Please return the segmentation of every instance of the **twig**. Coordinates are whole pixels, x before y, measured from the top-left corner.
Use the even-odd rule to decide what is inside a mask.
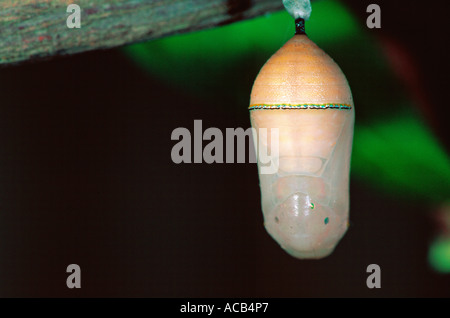
[[[0,0],[0,64],[6,64],[39,58],[65,54],[72,54],[91,50],[117,47],[127,44],[159,38],[175,34],[214,27],[245,19],[252,18],[262,14],[282,9],[282,0],[272,0],[119,0],[103,1],[81,0],[70,1],[56,0]],[[68,28],[66,22],[71,12],[67,13],[67,6],[71,3],[75,3],[81,7],[81,28]]]

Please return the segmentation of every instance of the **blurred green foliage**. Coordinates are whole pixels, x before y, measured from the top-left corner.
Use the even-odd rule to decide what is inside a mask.
[[[444,273],[450,273],[450,238],[442,236],[438,238],[431,243],[428,256],[429,262],[433,269],[439,272]]]
[[[338,0],[314,1],[312,15],[306,26],[307,35],[330,55],[340,66],[346,75],[353,93],[356,115],[354,146],[352,161],[352,175],[369,183],[391,195],[410,200],[419,200],[439,204],[450,197],[450,159],[414,107],[414,102],[402,84],[394,75],[378,43],[363,25]],[[242,116],[248,116],[247,108],[252,84],[258,72],[267,59],[294,34],[294,20],[283,11],[259,18],[209,30],[174,36],[150,42],[132,45],[124,48],[125,53],[154,76],[191,93],[208,99],[224,111],[230,111]]]

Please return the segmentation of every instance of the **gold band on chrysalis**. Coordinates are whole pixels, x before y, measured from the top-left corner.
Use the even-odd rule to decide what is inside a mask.
[[[333,109],[348,110],[352,108],[352,106],[347,104],[301,104],[297,105],[287,104],[253,104],[248,107],[249,110],[268,109]]]

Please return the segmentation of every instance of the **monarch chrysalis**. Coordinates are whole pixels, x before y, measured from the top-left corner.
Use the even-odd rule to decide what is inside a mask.
[[[304,20],[294,14],[296,21],[296,34],[267,61],[256,78],[251,92],[250,111],[251,122],[259,139],[259,128],[278,128],[279,142],[278,172],[271,174],[261,174],[261,161],[258,161],[262,208],[266,230],[288,253],[297,258],[320,258],[330,255],[347,230],[349,209],[349,171],[353,134],[354,112],[352,95],[346,79],[340,68],[330,57],[308,38],[304,31]],[[266,149],[262,150],[270,154],[270,143],[264,144],[259,144]]]

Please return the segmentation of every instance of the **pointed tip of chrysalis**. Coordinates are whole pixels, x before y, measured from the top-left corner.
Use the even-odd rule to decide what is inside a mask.
[[[305,20],[302,18],[297,18],[295,21],[295,34],[298,35],[304,35],[306,34],[305,29]]]

